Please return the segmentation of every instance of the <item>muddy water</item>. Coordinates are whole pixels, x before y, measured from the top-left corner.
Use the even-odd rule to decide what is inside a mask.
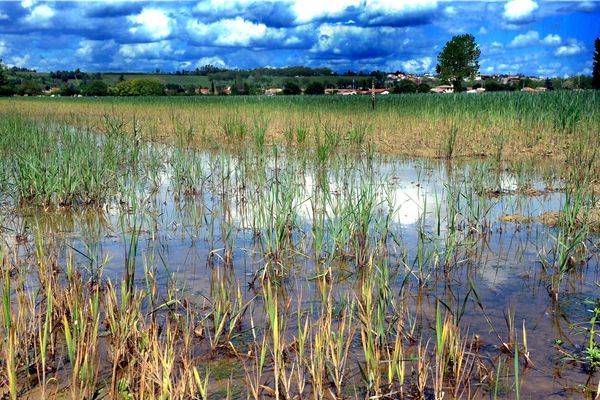
[[[126,257],[135,231],[140,236],[136,254],[136,283],[144,285],[144,268],[155,269],[160,290],[172,284],[200,304],[211,295],[211,280],[225,278],[241,287],[247,300],[256,295],[251,284],[266,262],[266,254],[272,251],[269,221],[285,215],[291,240],[286,246],[284,285],[294,302],[300,292],[306,308],[320,300],[315,283],[314,228],[322,215],[325,242],[321,254],[326,259],[334,251],[336,232],[348,223],[350,210],[365,207],[372,245],[385,235],[391,290],[401,294],[418,323],[417,334],[424,339],[434,337],[436,299],[454,310],[465,304],[461,325],[463,331],[479,337],[480,352],[491,367],[501,361],[506,367],[500,382],[499,397],[511,397],[513,381],[512,358],[500,352],[501,341],[508,341],[507,314],[513,314],[520,342],[525,321],[528,345],[535,367],[521,368],[522,398],[582,398],[581,388],[597,383],[597,376],[591,378],[581,365],[565,359],[565,353],[580,355],[588,338],[584,324],[592,317],[583,301],[600,298],[597,236],[588,239],[589,260],[565,276],[558,303],[548,294],[549,272],[544,270],[542,260],[552,260],[555,230],[535,222],[525,224],[497,222],[501,215],[537,216],[545,212],[560,210],[565,195],[559,189],[564,185],[544,166],[494,165],[478,162],[451,165],[430,160],[364,159],[343,156],[318,164],[310,154],[231,155],[208,153],[178,154],[167,151],[159,170],[140,178],[135,201],[125,195],[98,211],[14,209],[2,216],[5,240],[18,244],[23,255],[31,254],[37,226],[63,253],[74,252],[79,266],[90,276],[102,269],[104,278],[122,280]],[[356,278],[352,257],[335,256],[331,261],[336,277],[335,296],[338,300],[353,294]],[[438,269],[431,260],[419,270],[418,253],[423,250],[439,257]],[[360,360],[360,340],[357,335],[353,353]],[[453,236],[454,252],[447,257],[447,245]],[[229,250],[233,265],[224,266]],[[360,384],[360,375],[355,371],[352,381]],[[446,256],[450,267],[442,268]]]

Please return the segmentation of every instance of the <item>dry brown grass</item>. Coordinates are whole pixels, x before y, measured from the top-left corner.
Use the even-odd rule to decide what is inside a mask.
[[[351,144],[350,131],[357,126],[367,124],[369,133],[362,146],[372,143],[378,152],[391,155],[426,157],[444,157],[444,148],[450,128],[456,123],[459,127],[453,157],[472,158],[495,156],[506,158],[537,156],[563,158],[573,137],[562,134],[549,124],[540,123],[532,126],[517,119],[508,119],[489,114],[475,112],[455,118],[446,118],[442,116],[396,111],[389,107],[373,111],[358,109],[349,113],[347,107],[318,108],[291,103],[287,106],[265,102],[228,104],[229,99],[191,102],[163,100],[149,101],[66,99],[41,99],[13,99],[0,101],[0,113],[18,113],[38,119],[61,122],[98,131],[105,130],[105,117],[120,118],[129,125],[134,118],[142,122],[142,132],[151,140],[165,142],[182,135],[183,131],[190,133],[184,140],[187,145],[202,148],[220,148],[226,143],[237,147],[240,141],[224,141],[223,121],[233,114],[251,133],[256,116],[264,116],[268,121],[266,143],[299,145],[286,139],[286,132],[292,127],[303,125],[309,129],[308,144],[313,144],[318,141],[318,131],[325,126],[335,128],[343,145]]]

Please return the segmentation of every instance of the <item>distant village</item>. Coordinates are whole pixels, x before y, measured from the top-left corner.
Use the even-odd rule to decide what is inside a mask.
[[[83,72],[78,69],[73,71],[57,71],[47,73],[15,68],[5,69],[7,78],[0,90],[0,95],[33,96],[104,96],[108,95],[125,96],[168,95],[192,96],[197,95],[337,95],[342,96],[365,95],[378,96],[409,93],[432,93],[441,94],[454,93],[454,86],[430,73],[415,74],[398,71],[389,73],[381,71],[336,73],[327,69],[313,69],[305,67],[265,68],[250,70],[232,70],[220,69],[210,65],[193,71],[159,72],[147,73]],[[519,74],[482,74],[462,82],[461,91],[472,94],[501,91],[542,92],[549,90],[575,90],[591,88],[591,76],[580,76],[565,78],[544,78]]]
[[[354,95],[387,95],[391,93],[428,92],[441,94],[454,92],[453,86],[448,84],[434,84],[439,80],[432,74],[421,75],[405,73],[388,73],[382,87],[378,88],[346,84],[330,85],[324,89],[323,94],[328,95],[339,95],[343,96]],[[517,90],[524,92],[543,92],[552,88],[551,82],[546,78],[516,74],[496,74],[492,75],[477,75],[472,81],[464,80],[470,85],[463,88],[466,93],[482,93],[486,91]],[[264,90],[264,94],[268,96],[281,95],[285,92],[285,87],[269,87]],[[427,90],[401,90],[402,82],[413,82],[416,89],[422,84]],[[212,94],[211,88],[196,88],[196,94],[207,95]],[[232,86],[225,86],[220,94],[229,95],[233,93]]]

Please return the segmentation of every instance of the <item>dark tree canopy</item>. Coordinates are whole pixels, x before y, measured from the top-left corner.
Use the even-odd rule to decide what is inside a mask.
[[[284,84],[283,90],[283,94],[286,95],[297,95],[301,94],[301,89],[296,83],[292,81],[289,81]]]
[[[321,95],[325,93],[325,86],[320,82],[316,81],[311,83],[306,87],[305,94],[312,95]]]
[[[417,85],[414,81],[407,79],[403,79],[399,84],[395,84],[393,89],[392,90],[393,93],[416,93],[417,91]]]
[[[431,87],[426,83],[422,82],[424,83],[420,83],[417,87],[417,92],[422,93],[430,93],[430,91]]]
[[[438,56],[438,63],[436,67],[436,72],[442,80],[452,82],[455,92],[460,91],[462,86],[461,85],[462,80],[466,78],[474,78],[479,70],[478,60],[480,55],[480,50],[473,35],[469,34],[465,34],[455,36],[447,43],[442,51]]]
[[[78,89],[78,88],[71,84],[68,84],[62,88],[61,92],[60,92],[62,96],[74,96],[79,94],[80,92]]]
[[[82,94],[89,96],[104,96],[108,95],[108,85],[102,81],[94,81],[82,86],[81,89]]]
[[[14,93],[14,89],[12,87],[9,83],[6,73],[4,65],[3,66],[2,61],[0,58],[0,96],[8,96],[13,94]]]
[[[9,82],[8,81],[6,77],[5,68],[3,64],[2,65],[2,61],[0,58],[0,86],[5,85]]]
[[[593,89],[600,89],[600,38],[595,38],[595,48],[593,62],[592,85]]]

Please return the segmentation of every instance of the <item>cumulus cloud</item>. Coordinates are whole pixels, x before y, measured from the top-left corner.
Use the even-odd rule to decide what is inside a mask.
[[[292,9],[296,16],[296,21],[301,24],[310,22],[314,20],[325,18],[339,18],[351,9],[356,9],[361,5],[362,1],[360,0],[341,0],[335,1],[313,0],[298,0],[292,2]]]
[[[248,21],[240,17],[229,19],[225,19],[210,23],[204,23],[198,20],[189,21],[187,27],[187,32],[196,44],[205,45],[211,45],[227,47],[240,47],[259,46],[265,42],[283,39],[284,36],[282,32],[273,28],[268,28],[265,24]]]
[[[493,41],[492,43],[486,44],[481,45],[482,54],[484,54],[489,57],[490,56],[504,54],[505,50],[503,44],[497,41]]]
[[[538,32],[531,30],[526,33],[517,35],[510,43],[509,46],[514,48],[531,46],[539,43],[540,37]]]
[[[437,0],[338,0],[334,1],[320,0],[272,0],[268,1],[250,0],[202,0],[194,8],[194,12],[202,16],[203,22],[215,22],[217,14],[220,18],[227,19],[242,15],[246,20],[265,23],[270,26],[279,27],[308,24],[322,21],[330,23],[338,22],[347,23],[352,22],[375,26],[398,26],[417,25],[429,22],[433,17],[438,5]],[[445,9],[450,15],[454,15],[458,12],[455,7],[450,6]]]
[[[584,44],[575,40],[571,39],[568,44],[558,47],[554,53],[557,56],[572,56],[580,54],[586,51],[586,48]]]
[[[533,21],[534,13],[539,7],[536,1],[530,0],[509,0],[504,6],[504,11],[503,15],[506,20],[511,23],[516,24],[527,23]]]
[[[372,58],[388,56],[394,52],[410,45],[413,39],[407,37],[404,28],[378,27],[366,27],[350,25],[334,24],[323,24],[318,27],[316,41],[309,51],[316,54],[320,57],[327,58],[337,57]]]
[[[224,60],[220,57],[215,56],[212,56],[208,57],[203,57],[199,59],[195,65],[199,68],[206,65],[210,65],[221,68],[225,68],[228,66],[227,65]]]
[[[267,25],[260,23],[255,23],[249,22],[240,17],[232,19],[223,20],[216,24],[220,28],[216,31],[219,33],[214,44],[226,46],[248,46],[252,41],[261,39],[267,34]]]
[[[557,34],[548,34],[542,39],[537,31],[530,30],[526,33],[517,35],[514,39],[510,42],[509,47],[515,48],[524,47],[528,47],[541,45],[550,46],[556,46],[560,45],[562,41],[561,37]]]
[[[46,27],[50,25],[50,20],[55,14],[55,10],[47,5],[44,4],[33,7],[30,13],[26,18],[26,21],[31,24],[34,25]]]
[[[132,34],[137,35],[153,40],[161,40],[167,38],[171,32],[171,20],[162,10],[153,8],[144,8],[139,14],[128,17],[128,20],[134,25],[129,30]]]
[[[271,27],[288,27],[297,24],[296,19],[296,15],[292,8],[293,4],[292,0],[279,0],[275,1],[255,0],[200,0],[191,11],[194,16],[200,16],[202,21],[206,23],[217,21],[221,19],[230,19],[240,16],[249,21],[263,23]]]
[[[481,61],[482,71],[492,67],[495,72],[510,72],[536,73],[540,65],[546,65],[561,56],[561,66],[553,68],[562,75],[566,64],[572,72],[581,70],[589,50],[582,43],[592,43],[597,33],[589,23],[600,2],[519,0],[452,2],[437,0],[199,0],[192,2],[111,0],[106,2],[21,0],[13,2],[0,2],[1,43],[0,54],[5,61],[33,62],[45,70],[80,68],[90,70],[125,70],[146,71],[156,68],[167,71],[183,68],[188,69],[208,63],[231,68],[251,68],[259,66],[305,65],[315,67],[330,67],[336,71],[377,69],[428,72],[434,68],[436,55],[454,33],[476,32],[485,61]],[[560,34],[547,31],[559,16],[564,23]],[[574,26],[579,29],[577,40],[568,38],[566,29]],[[519,29],[507,39],[503,29]],[[26,60],[24,49],[31,58]]]
[[[75,52],[76,56],[81,59],[86,60],[91,60],[94,50],[93,42],[88,40],[84,40],[80,42],[80,46]]]
[[[560,45],[562,41],[560,36],[557,34],[547,34],[542,41],[543,44],[550,46],[555,46]]]
[[[111,60],[114,53],[119,50],[118,44],[113,40],[89,40],[85,39],[80,41],[74,56],[83,61],[92,62]]]
[[[432,57],[424,57],[417,59],[410,59],[405,61],[401,61],[398,63],[400,67],[399,69],[405,72],[410,73],[421,73],[432,72],[433,61]]]
[[[444,8],[444,10],[445,14],[451,17],[456,16],[458,12],[456,8],[453,6],[448,6]]]
[[[438,6],[437,0],[422,0],[418,1],[404,0],[366,0],[361,20],[369,25],[394,26],[420,25],[431,21]]]
[[[26,54],[22,56],[13,56],[11,59],[11,63],[7,64],[10,66],[23,67],[29,67],[29,62],[30,64],[31,56],[28,54]]]
[[[128,44],[121,45],[117,53],[124,58],[129,59],[135,59],[139,58],[146,59],[155,59],[169,57],[173,51],[170,43],[166,41],[160,42]]]

